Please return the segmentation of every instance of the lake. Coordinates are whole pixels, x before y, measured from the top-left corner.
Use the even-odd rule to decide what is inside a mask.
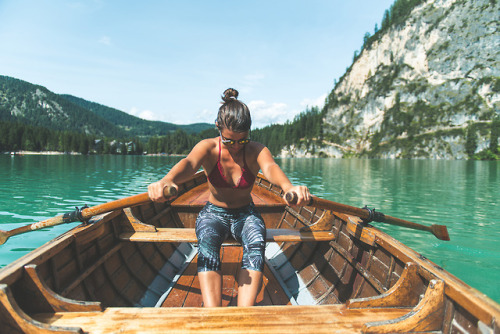
[[[430,233],[379,223],[371,223],[404,243],[496,301],[500,303],[500,248],[498,244],[500,240],[500,163],[493,161],[392,160],[344,159],[304,159],[277,159],[278,163],[294,183],[307,185],[314,195],[338,202],[359,207],[367,205],[389,215],[422,224],[438,224],[447,225],[451,241],[440,241]],[[54,156],[32,155],[18,156],[0,155],[0,230],[9,230],[71,211],[86,204],[91,206],[140,193],[145,192],[148,184],[159,179],[181,158],[158,156],[80,156],[58,155]],[[78,224],[71,223],[11,237],[5,244],[0,246],[0,268],[4,266]]]

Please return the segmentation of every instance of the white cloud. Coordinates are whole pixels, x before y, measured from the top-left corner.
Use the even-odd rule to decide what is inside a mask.
[[[196,122],[207,123],[212,124],[214,123],[217,116],[217,113],[214,113],[214,110],[204,109],[196,116]]]
[[[252,128],[260,128],[272,124],[282,124],[289,120],[293,120],[295,116],[301,112],[305,111],[307,107],[311,107],[316,106],[321,109],[324,105],[327,94],[324,94],[316,98],[305,98],[300,103],[300,110],[292,108],[285,103],[280,102],[272,103],[268,103],[262,100],[255,100],[247,104],[250,109],[252,117]]]
[[[324,106],[327,95],[326,93],[322,95],[316,98],[317,99],[305,98],[305,99],[301,101],[300,105],[305,109],[308,107],[311,107],[316,106],[321,109]]]
[[[129,113],[130,114],[137,117],[147,120],[157,120],[159,119],[155,113],[153,111],[149,110],[139,110],[138,108],[134,107],[132,107]]]
[[[98,42],[101,44],[108,46],[112,45],[111,44],[111,38],[108,36],[102,36],[99,40]]]
[[[252,118],[252,128],[261,128],[268,125],[275,123],[283,123],[288,120],[293,118],[297,112],[292,112],[286,103],[268,103],[264,101],[260,100],[252,101],[247,104],[251,112]]]

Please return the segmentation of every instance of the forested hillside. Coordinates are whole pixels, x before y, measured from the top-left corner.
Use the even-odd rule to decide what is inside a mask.
[[[50,151],[87,153],[140,154],[148,150],[155,153],[166,153],[179,154],[188,150],[187,146],[199,137],[202,132],[215,127],[211,124],[201,123],[186,125],[178,125],[157,121],[147,121],[118,110],[76,97],[68,95],[58,95],[39,85],[35,85],[21,80],[5,76],[0,76],[0,152],[25,151]],[[165,138],[176,142],[165,143]],[[151,137],[155,139],[148,142]],[[164,143],[158,146],[158,142]]]
[[[0,76],[0,121],[16,122],[28,125],[43,127],[54,130],[75,132],[85,134],[114,137],[125,137],[127,133],[103,118],[86,109],[72,103],[66,99],[50,91],[44,87],[13,78],[4,76]]]
[[[186,125],[178,125],[166,122],[145,120],[131,115],[119,110],[112,108],[93,102],[88,101],[71,95],[61,95],[66,99],[75,104],[93,112],[126,132],[128,135],[133,136],[150,137],[174,132],[179,129],[191,134],[192,133],[197,133],[210,128],[214,126],[206,123],[198,123]]]
[[[39,126],[54,130],[71,131],[93,135],[119,138],[124,137],[136,136],[148,138],[152,136],[163,135],[180,129],[190,133],[197,133],[214,126],[206,123],[199,123],[187,125],[179,125],[157,121],[149,121],[128,114],[122,111],[69,95],[61,95],[53,93],[43,86],[33,84],[17,79],[5,76],[0,76],[0,120],[21,123],[34,126]]]
[[[33,126],[21,123],[0,121],[0,152],[17,152],[21,151],[78,153],[83,154],[143,154],[145,147],[144,143],[137,138],[129,138],[115,139],[111,137],[103,137],[71,131],[53,130],[42,127]]]
[[[315,154],[315,148],[321,143],[323,138],[322,127],[322,119],[324,115],[317,107],[313,107],[307,109],[295,117],[292,121],[288,121],[284,124],[276,124],[265,127],[261,129],[256,129],[251,132],[251,138],[266,145],[274,155],[278,155],[285,146],[303,146],[307,148],[311,154]]]

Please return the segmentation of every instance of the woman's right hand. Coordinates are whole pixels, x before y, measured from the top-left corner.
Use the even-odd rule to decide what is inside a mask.
[[[175,184],[170,182],[166,182],[162,180],[161,180],[148,185],[148,195],[151,200],[155,202],[164,202],[168,199],[164,195],[164,189],[167,187],[174,187],[177,191],[179,187]]]

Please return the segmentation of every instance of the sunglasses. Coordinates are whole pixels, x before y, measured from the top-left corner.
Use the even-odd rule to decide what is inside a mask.
[[[221,132],[219,131],[221,139],[221,142],[226,145],[231,146],[237,143],[240,145],[245,145],[249,143],[250,141],[250,139],[248,138],[237,140],[228,139],[222,136]]]

